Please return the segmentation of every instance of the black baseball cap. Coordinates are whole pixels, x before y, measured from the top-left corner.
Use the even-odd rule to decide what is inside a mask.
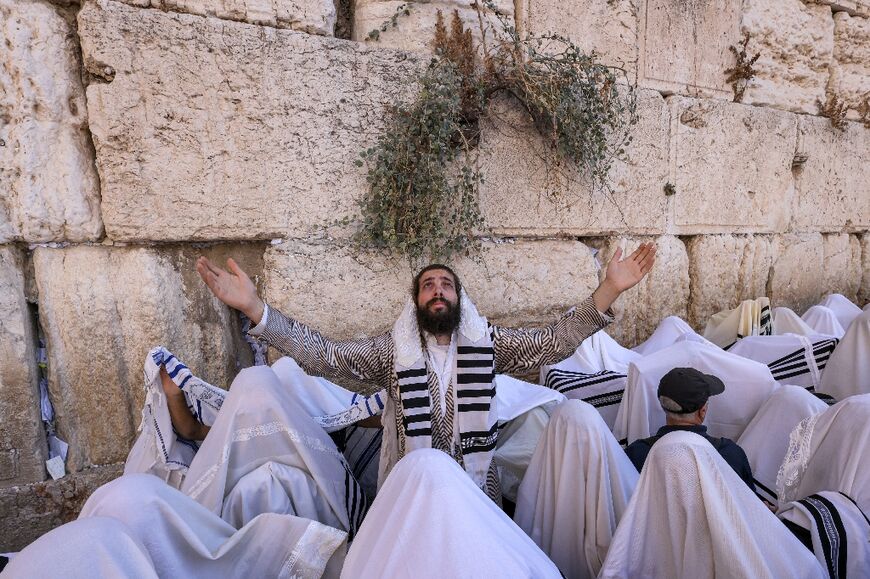
[[[657,395],[666,397],[677,403],[682,408],[676,413],[691,413],[700,409],[707,401],[709,397],[724,392],[725,384],[717,377],[709,374],[705,374],[693,368],[674,368],[663,376],[658,387]]]

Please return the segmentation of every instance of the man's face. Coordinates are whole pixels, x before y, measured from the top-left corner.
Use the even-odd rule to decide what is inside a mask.
[[[434,269],[425,272],[421,277],[418,284],[417,305],[418,321],[422,329],[435,334],[450,333],[458,327],[459,319],[458,295],[456,289],[455,280],[450,272],[442,269]]]

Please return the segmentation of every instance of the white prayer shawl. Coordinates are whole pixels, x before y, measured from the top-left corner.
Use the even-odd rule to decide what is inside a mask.
[[[870,520],[851,498],[839,492],[823,491],[800,500],[788,503],[778,515],[781,519],[785,519],[810,531],[814,553],[819,562],[827,571],[831,579],[845,579],[849,577],[866,577],[870,571]]]
[[[773,504],[777,504],[776,481],[778,472],[788,449],[790,432],[805,418],[825,411],[829,406],[802,387],[790,385],[783,385],[775,391],[757,412],[737,442],[746,454],[752,471],[757,493]],[[738,343],[742,343],[751,338],[747,338]]]
[[[603,331],[599,331],[583,341],[572,356],[552,366],[542,366],[541,371],[541,381],[547,388],[555,390],[570,398],[587,402],[596,408],[609,427],[612,427],[625,388],[628,364],[640,358],[640,354],[624,348]]]
[[[147,551],[159,577],[244,577],[318,578],[325,574],[335,578],[345,551],[346,533],[310,520],[286,514],[265,513],[253,519],[238,530],[205,507],[151,475],[136,474],[123,476],[97,489],[85,504],[80,515],[80,521],[92,517],[110,517],[122,523]]]
[[[56,528],[29,545],[12,559],[3,571],[2,576],[9,579],[54,579],[62,575],[65,579],[119,578],[159,579],[146,548],[126,526],[117,520],[106,517],[92,517],[71,522]]]
[[[350,533],[351,539],[365,512],[366,501],[345,460],[328,435],[291,397],[271,368],[259,366],[242,370],[233,382],[222,409],[192,462],[181,488],[183,492],[234,526],[239,527],[261,512],[287,513],[314,520]]]
[[[833,311],[843,329],[847,332],[850,325],[855,318],[862,313],[862,309],[841,294],[834,293],[827,296],[819,305],[829,308]]]
[[[165,365],[168,375],[183,391],[189,408],[198,421],[209,426],[213,424],[226,396],[226,391],[211,385],[194,376],[188,368],[170,352],[162,346],[156,346],[146,356],[144,364],[145,400],[138,436],[128,456],[124,473],[148,473],[157,476],[175,488],[179,488],[199,447],[199,443],[179,437],[173,429],[166,399],[159,374],[161,365]]]
[[[632,495],[639,476],[637,471],[594,408],[578,400],[569,400],[556,409],[533,456],[519,490],[515,515],[516,523],[544,550],[567,578],[590,578],[596,576],[602,565],[612,537]]]
[[[646,356],[670,346],[677,342],[682,336],[689,336],[696,337],[698,341],[707,341],[698,334],[683,320],[677,316],[668,316],[661,321],[651,336],[641,344],[632,349],[633,351],[643,356]]]
[[[701,579],[719,577],[754,579],[763,577],[796,579],[825,577],[824,571],[813,556],[762,503],[709,443],[697,434],[678,430],[665,435],[651,449],[636,489],[618,527],[599,578],[604,579],[647,577]]]
[[[776,336],[753,336],[742,339],[729,348],[728,352],[745,358],[763,363],[769,367],[775,380],[781,384],[789,384],[814,390],[820,385],[822,372],[837,343],[833,338],[818,338],[815,343],[805,336],[791,334]]]
[[[794,334],[813,337],[820,335],[793,311],[786,307],[778,307],[773,309],[773,335],[779,335]]]
[[[710,436],[737,439],[758,410],[778,386],[767,365],[740,357],[715,347],[693,342],[681,342],[629,365],[627,385],[614,427],[614,434],[621,443],[629,444],[635,440],[649,437],[665,424],[665,416],[657,397],[658,384],[665,373],[676,367],[689,367],[719,377],[725,385],[725,392],[710,399],[706,422]]]
[[[867,458],[870,454],[870,394],[850,396],[824,411],[801,422],[791,434],[787,453],[777,478],[777,490],[780,506],[822,491],[839,491],[854,499],[864,512],[870,512],[870,462]]]
[[[704,332],[704,337],[724,349],[743,337],[758,335],[770,335],[772,331],[770,300],[766,297],[760,297],[754,300],[745,300],[737,308],[717,313],[710,318]]]
[[[834,337],[840,339],[845,334],[845,330],[840,323],[832,310],[824,306],[817,305],[809,308],[802,316],[802,320],[818,334]]]
[[[416,579],[464,577],[560,578],[559,571],[540,549],[480,490],[455,461],[442,452],[431,449],[420,449],[409,453],[398,462],[382,488],[347,555],[341,577],[345,579],[403,579],[412,577]]]
[[[839,401],[851,396],[859,394],[870,393],[870,311],[862,313],[853,320],[848,330],[828,360],[818,391],[832,396]]]

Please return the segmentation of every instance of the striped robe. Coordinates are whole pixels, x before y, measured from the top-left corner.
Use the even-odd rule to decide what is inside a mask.
[[[386,456],[385,473],[404,455],[403,445],[398,445],[398,441],[387,441],[385,436],[395,436],[402,440],[414,425],[403,415],[402,404],[403,393],[396,370],[396,345],[390,332],[369,338],[341,341],[335,341],[270,307],[266,326],[260,337],[274,347],[293,358],[308,374],[346,383],[359,381],[373,383],[388,393],[394,415],[384,417],[385,433],[384,447],[388,444],[398,446],[398,453]],[[538,329],[517,329],[491,325],[488,332],[492,345],[492,374],[499,373],[526,373],[548,364],[554,364],[570,356],[584,339],[604,327],[613,320],[611,309],[602,315],[596,308],[591,296],[583,302],[563,315],[552,325]],[[426,361],[426,383],[437,383],[437,377]],[[487,484],[486,489],[491,498],[498,499],[491,484]],[[491,387],[494,398],[496,382],[491,378]],[[497,435],[497,429],[493,434],[492,447]]]

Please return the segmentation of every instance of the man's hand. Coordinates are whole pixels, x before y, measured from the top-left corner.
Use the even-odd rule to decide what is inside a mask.
[[[605,278],[592,295],[597,309],[603,313],[610,307],[620,294],[640,282],[652,268],[655,262],[655,254],[656,250],[655,243],[642,243],[631,255],[622,260],[622,250],[618,248],[607,266]]]
[[[230,271],[222,269],[203,256],[197,260],[196,267],[197,271],[203,280],[215,296],[225,304],[242,312],[256,325],[261,321],[264,309],[264,302],[257,296],[256,288],[249,276],[242,270],[232,258],[227,260],[227,265]]]

